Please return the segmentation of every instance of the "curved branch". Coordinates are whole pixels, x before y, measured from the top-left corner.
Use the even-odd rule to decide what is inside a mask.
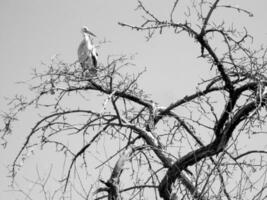
[[[119,189],[119,185],[121,173],[122,173],[125,162],[129,159],[130,155],[134,152],[135,149],[132,147],[130,146],[126,149],[125,149],[123,153],[120,157],[116,163],[111,175],[108,181],[107,182],[101,181],[102,182],[108,187],[106,188],[99,188],[95,193],[95,194],[99,192],[105,191],[108,192],[108,199],[111,200],[121,200],[120,194],[121,192]]]
[[[106,126],[102,128],[103,129],[99,131],[86,145],[82,147],[79,151],[74,157],[71,162],[70,167],[69,167],[67,176],[65,180],[64,192],[65,192],[69,181],[71,170],[74,164],[78,157],[84,153],[92,144],[101,134],[103,132],[111,125],[107,124]],[[109,121],[112,121],[116,119],[117,118],[114,118]]]
[[[89,110],[69,110],[71,111],[67,111],[56,113],[54,113],[43,118],[35,124],[31,131],[27,136],[25,141],[22,147],[21,147],[19,152],[16,156],[13,162],[12,167],[12,177],[14,177],[16,173],[15,171],[15,167],[18,160],[22,153],[25,149],[29,143],[31,138],[34,134],[35,133],[40,129],[39,127],[42,123],[51,118],[56,117],[56,118],[67,114],[78,113],[82,113],[97,114]]]
[[[170,199],[171,189],[172,185],[176,179],[180,177],[180,173],[189,166],[190,166],[198,162],[204,158],[210,157],[216,155],[224,150],[233,132],[239,123],[245,119],[257,106],[258,100],[248,104],[244,106],[234,115],[232,120],[227,125],[224,129],[222,134],[214,139],[215,140],[206,146],[202,147],[187,154],[175,162],[168,170],[166,174],[162,180],[159,187],[160,196],[166,200]],[[266,105],[265,101],[262,105]]]
[[[222,87],[214,87],[210,88],[210,87],[202,91],[199,91],[191,95],[187,96],[187,95],[183,98],[178,100],[175,102],[170,104],[167,108],[163,109],[161,109],[157,116],[155,118],[155,124],[164,116],[169,114],[171,110],[172,110],[181,105],[187,102],[189,102],[196,98],[200,97],[212,92],[222,90],[226,88]]]
[[[253,151],[248,151],[233,158],[235,160],[239,159],[250,154],[257,153],[267,154],[267,151],[259,150],[251,150]]]
[[[169,168],[168,172],[174,165],[172,164],[173,162],[173,160],[169,157],[166,156],[161,148],[161,147],[158,146],[157,140],[149,135],[151,133],[146,131],[139,128],[129,123],[126,124],[122,125],[129,128],[130,128],[133,130],[145,140],[147,144],[151,146],[154,152],[158,157],[161,161],[164,167]],[[195,186],[187,177],[184,173],[180,171],[177,175],[177,178],[179,178],[183,184],[195,198],[200,200],[204,200],[207,198],[202,197],[200,193],[197,190]],[[169,200],[170,191],[172,190],[168,190],[167,195],[168,196],[160,196],[167,200],[168,198]],[[159,187],[160,195],[162,195],[161,192],[161,187]]]
[[[201,31],[201,35],[203,35],[205,32],[206,27],[211,16],[213,12],[216,8],[219,1],[220,0],[216,0],[212,6],[209,10],[209,11],[204,21]]]
[[[93,86],[89,85],[83,87],[75,88],[71,88],[67,90],[68,92],[75,91],[81,91],[92,90],[96,90],[100,92],[102,92],[109,95],[113,93],[113,95],[119,97],[124,98],[146,107],[150,107],[151,106],[150,102],[142,99],[134,95],[127,93],[125,92],[127,91],[113,91],[109,89],[106,89],[100,85],[91,80],[88,80],[92,85]]]

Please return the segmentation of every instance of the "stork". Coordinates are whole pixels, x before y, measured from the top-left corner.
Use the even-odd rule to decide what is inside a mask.
[[[83,70],[87,70],[94,75],[96,74],[97,70],[97,59],[98,55],[96,51],[96,49],[92,42],[92,38],[90,37],[96,37],[96,35],[89,31],[87,27],[85,26],[83,26],[81,30],[83,36],[83,40],[81,42],[78,48],[78,60],[81,65],[81,68],[82,66]]]

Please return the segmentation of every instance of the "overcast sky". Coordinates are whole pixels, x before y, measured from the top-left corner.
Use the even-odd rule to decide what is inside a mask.
[[[100,61],[104,62],[105,57],[109,54],[125,54],[129,55],[137,53],[135,63],[138,71],[147,68],[147,72],[141,80],[142,87],[159,103],[165,105],[195,89],[195,85],[208,70],[201,60],[196,59],[200,52],[198,47],[190,38],[183,36],[179,37],[170,32],[157,36],[147,43],[143,33],[132,31],[117,25],[119,21],[135,24],[141,24],[141,13],[134,11],[138,2],[134,0],[117,0],[113,1],[97,0],[0,0],[0,86],[0,111],[7,110],[3,98],[17,93],[26,91],[25,87],[19,86],[14,82],[25,80],[30,78],[31,69],[40,67],[41,62],[48,63],[51,57],[58,54],[62,60],[71,63],[76,60],[77,47],[81,39],[80,28],[84,25],[88,26],[91,31],[97,35],[97,42],[105,39],[111,42],[99,49]],[[261,0],[250,1],[236,0],[234,2],[253,12],[255,17],[251,18],[241,14],[240,18],[235,18],[239,25],[246,26],[251,33],[255,35],[255,42],[266,44],[267,32],[266,24],[267,16],[267,1]],[[17,133],[16,137],[10,138],[18,141],[14,142],[4,151],[0,147],[0,199],[15,199],[12,193],[5,192],[8,181],[5,177],[7,171],[5,167],[13,158],[21,144],[26,133],[22,132]],[[164,16],[168,15],[174,0],[145,0],[145,5]]]

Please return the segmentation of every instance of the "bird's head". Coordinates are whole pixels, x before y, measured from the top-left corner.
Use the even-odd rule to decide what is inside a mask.
[[[96,35],[89,31],[88,27],[84,26],[83,26],[81,30],[82,33],[87,34],[90,36],[96,37]]]

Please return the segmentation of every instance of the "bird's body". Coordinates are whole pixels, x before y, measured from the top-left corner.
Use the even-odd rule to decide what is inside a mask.
[[[82,29],[83,39],[80,44],[78,48],[78,60],[83,70],[87,70],[92,73],[90,74],[94,76],[97,71],[97,60],[98,54],[97,54],[95,46],[92,43],[92,39],[91,41],[90,34],[91,36],[95,36],[94,34],[89,31],[87,27],[83,27]]]

